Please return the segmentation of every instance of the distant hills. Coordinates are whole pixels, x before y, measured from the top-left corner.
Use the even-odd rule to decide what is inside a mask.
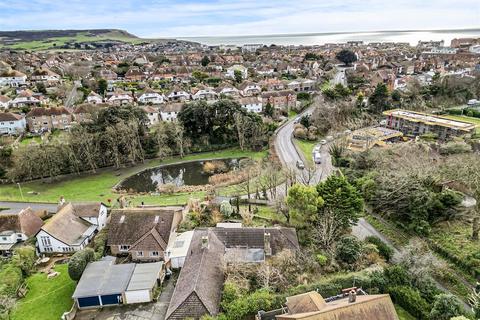
[[[117,29],[89,29],[87,30],[48,30],[16,31],[0,31],[0,49],[33,50],[66,49],[77,49],[103,47],[116,43],[125,43],[136,44],[148,42],[164,42],[168,40],[153,39],[142,39],[126,31]]]

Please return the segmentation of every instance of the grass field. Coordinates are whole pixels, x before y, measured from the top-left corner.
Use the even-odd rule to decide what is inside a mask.
[[[47,275],[43,273],[38,273],[27,278],[28,293],[24,298],[19,301],[11,317],[12,320],[35,320],[39,319],[46,320],[58,320],[64,312],[69,311],[73,303],[71,296],[73,294],[76,284],[69,276],[67,270],[67,264],[56,266],[55,270],[61,274],[53,279],[47,279]]]
[[[53,49],[64,45],[69,42],[74,42],[78,43],[85,42],[106,41],[106,40],[126,42],[125,43],[137,44],[146,41],[143,39],[133,37],[129,37],[119,32],[113,30],[113,31],[108,32],[97,35],[92,35],[87,32],[80,32],[75,35],[77,36],[57,37],[53,37],[43,40],[21,41],[10,45],[0,44],[0,48],[2,47],[11,49],[24,50],[42,50]]]
[[[445,117],[454,120],[456,120],[471,123],[476,125],[476,132],[479,133],[480,133],[480,118],[471,117],[456,115],[442,115],[442,117]]]
[[[312,154],[314,148],[318,143],[318,141],[308,141],[304,140],[294,139],[294,142],[302,152],[308,164],[313,165],[313,161]]]
[[[60,196],[64,196],[67,201],[101,201],[107,203],[109,199],[113,200],[120,196],[112,191],[112,187],[125,178],[145,169],[161,165],[183,161],[196,160],[214,158],[226,158],[249,157],[257,160],[266,156],[266,151],[258,152],[243,151],[236,149],[229,149],[215,152],[202,153],[185,156],[183,159],[177,157],[162,161],[158,160],[152,160],[133,167],[116,170],[112,168],[104,169],[97,173],[93,174],[84,173],[78,176],[71,176],[51,182],[37,180],[37,181],[22,183],[21,186],[23,198],[17,185],[12,184],[6,185],[0,185],[0,200],[9,201],[46,202],[58,202]],[[190,197],[200,197],[204,195],[204,192],[196,192],[194,193],[176,193],[172,195],[161,195],[157,196],[149,195],[138,195],[130,199],[134,204],[138,204],[143,201],[146,204],[156,204],[173,205],[186,203]]]

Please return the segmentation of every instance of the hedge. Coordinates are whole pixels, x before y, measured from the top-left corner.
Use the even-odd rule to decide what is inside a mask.
[[[408,286],[396,286],[388,288],[388,291],[393,301],[418,319],[423,320],[429,319],[429,314],[431,307],[426,300],[422,298],[419,291]]]
[[[70,259],[68,263],[68,273],[71,279],[77,281],[81,278],[84,270],[89,262],[94,260],[94,252],[92,248],[87,248],[76,252]]]

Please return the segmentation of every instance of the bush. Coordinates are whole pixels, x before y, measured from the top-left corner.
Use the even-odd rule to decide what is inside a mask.
[[[316,254],[315,257],[316,262],[321,266],[326,266],[328,262],[328,257],[322,254]]]
[[[95,236],[93,245],[95,253],[95,260],[98,260],[102,258],[104,254],[107,241],[108,229],[104,228]]]
[[[225,200],[221,203],[220,207],[220,211],[225,218],[230,218],[234,211],[232,206],[229,201]]]
[[[307,137],[308,133],[306,128],[302,126],[296,127],[293,133],[294,137],[300,139],[305,140]]]
[[[250,294],[241,296],[234,300],[229,303],[221,303],[227,319],[232,320],[244,319],[248,316],[252,316],[253,315],[260,310],[270,310],[276,305],[276,301],[275,297],[272,293],[267,290],[262,289],[254,292]]]
[[[95,253],[92,248],[87,248],[76,252],[70,259],[68,263],[68,273],[71,279],[77,281],[81,278],[82,274],[88,263],[94,260]]]
[[[12,263],[16,266],[21,269],[24,275],[30,275],[34,271],[35,267],[36,256],[34,247],[28,246],[23,246],[15,249],[14,254],[12,258]]]
[[[449,294],[439,294],[436,298],[432,309],[430,313],[430,319],[441,320],[448,320],[453,317],[464,315],[462,303],[458,299],[458,298],[453,295]]]
[[[346,236],[340,239],[337,245],[336,254],[336,258],[344,263],[351,264],[355,263],[360,256],[362,247],[361,243],[355,237],[351,236]]]
[[[395,286],[388,289],[388,291],[393,301],[398,304],[412,315],[421,320],[425,319],[429,319],[429,311],[431,308],[427,301],[422,298],[418,290],[412,288],[407,286]]]
[[[411,278],[407,270],[401,266],[397,265],[393,265],[384,269],[384,276],[386,280],[388,286],[406,286],[410,285],[411,281]]]
[[[0,287],[0,295],[4,295],[12,297],[16,295],[17,290],[23,282],[22,270],[18,267],[10,263],[5,265],[0,271],[0,280],[1,278]]]
[[[442,155],[448,155],[455,154],[468,153],[472,151],[472,146],[464,142],[449,142],[444,144],[440,145],[439,149],[439,153]]]
[[[377,248],[379,252],[379,253],[386,261],[390,261],[390,260],[393,256],[394,252],[393,248],[392,248],[384,242],[379,238],[374,236],[370,236],[365,238],[365,241],[368,243],[374,244]]]

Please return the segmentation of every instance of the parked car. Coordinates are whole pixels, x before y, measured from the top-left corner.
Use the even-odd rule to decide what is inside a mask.
[[[315,148],[314,148],[312,153],[314,154],[320,152],[320,146],[315,146]]]
[[[304,164],[301,160],[297,160],[296,165],[298,169],[303,170],[305,168]]]
[[[319,152],[315,152],[317,153],[314,153],[313,159],[316,164],[321,164],[321,154]]]

